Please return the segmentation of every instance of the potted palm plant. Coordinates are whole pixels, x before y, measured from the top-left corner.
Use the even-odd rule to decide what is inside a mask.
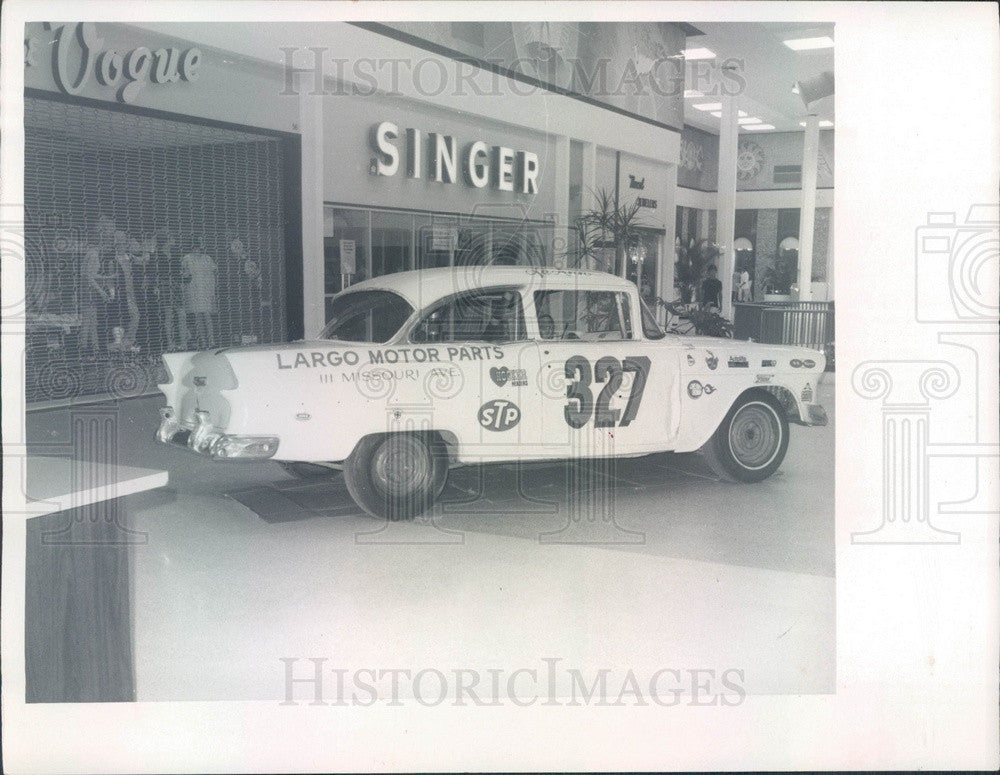
[[[617,205],[612,194],[602,190],[594,194],[595,207],[576,221],[576,248],[566,255],[567,265],[583,268],[596,268],[615,273],[623,266],[630,250],[639,246],[639,204]],[[667,330],[675,333],[725,337],[732,337],[732,323],[713,309],[703,310],[690,305],[696,299],[698,287],[708,266],[716,262],[723,252],[708,239],[693,241],[685,248],[678,251],[678,259],[675,265],[675,284],[679,286],[680,298],[669,302],[657,297],[653,302],[654,307],[664,310],[667,321]],[[608,313],[601,310],[590,310],[588,314],[598,315]]]
[[[576,248],[568,258],[568,265],[583,268],[592,267],[615,274],[624,264],[628,251],[639,244],[638,229],[641,225],[638,202],[622,205],[616,203],[614,196],[602,188],[594,194],[595,207],[582,215],[576,222]]]

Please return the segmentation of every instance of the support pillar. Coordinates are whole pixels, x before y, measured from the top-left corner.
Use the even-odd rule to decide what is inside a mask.
[[[718,278],[722,283],[722,316],[732,319],[733,312],[732,297],[733,288],[732,277],[735,267],[735,252],[733,248],[735,228],[735,205],[737,174],[738,136],[738,109],[735,97],[723,93],[721,98],[722,106],[721,126],[719,140],[719,165],[716,210],[717,214],[716,239],[722,253],[718,261]]]
[[[663,200],[664,224],[665,232],[661,242],[659,269],[655,290],[657,296],[668,301],[673,300],[675,296],[674,285],[675,263],[676,259],[675,248],[676,226],[676,198],[678,165],[670,164],[665,189],[661,194]]]
[[[560,136],[555,138],[555,161],[553,215],[554,231],[553,237],[554,253],[550,260],[556,260],[557,256],[562,263],[567,250],[571,249],[573,237],[571,219],[569,210],[570,164],[571,155],[570,150],[571,142],[569,136]]]
[[[815,221],[818,154],[819,120],[817,114],[810,114],[806,120],[806,125],[802,169],[802,202],[800,214],[799,248],[798,259],[798,284],[799,288],[798,299],[802,301],[810,301],[812,297],[812,264]]]
[[[325,326],[325,311],[324,218],[324,169],[323,96],[304,89],[299,93],[299,129],[301,133],[301,161],[302,165],[301,184],[302,209],[303,297],[304,333],[306,338],[316,335]]]

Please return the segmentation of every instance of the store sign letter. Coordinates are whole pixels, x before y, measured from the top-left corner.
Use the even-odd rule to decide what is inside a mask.
[[[498,191],[533,195],[538,193],[539,160],[537,154],[500,145],[490,147],[484,141],[474,141],[464,146],[460,153],[457,139],[450,135],[429,131],[425,136],[419,129],[407,128],[405,132],[406,178],[413,179],[427,178],[438,183],[458,183],[460,165],[463,180],[469,186],[480,189],[491,187]],[[400,168],[400,150],[396,143],[402,135],[396,123],[384,121],[375,126],[371,134],[371,146],[376,155],[371,166],[372,174],[389,177],[396,175]]]
[[[202,56],[199,48],[190,48],[182,52],[175,48],[161,48],[154,51],[142,45],[124,53],[111,49],[104,49],[104,40],[97,33],[94,24],[81,22],[74,25],[61,25],[56,30],[53,63],[53,78],[58,88],[66,94],[75,95],[82,91],[93,74],[100,85],[115,88],[117,101],[124,103],[132,102],[147,83],[164,84],[180,80],[192,82],[198,79]],[[35,60],[26,58],[26,65],[34,64]]]

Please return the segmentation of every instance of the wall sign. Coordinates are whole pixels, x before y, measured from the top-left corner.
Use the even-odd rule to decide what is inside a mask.
[[[43,27],[55,30],[51,62],[53,79],[63,94],[78,95],[93,77],[102,86],[115,90],[115,98],[121,103],[131,103],[148,83],[163,85],[183,80],[189,82],[197,80],[202,56],[200,49],[193,47],[183,51],[172,47],[153,50],[142,45],[125,52],[104,48],[105,43],[93,23],[80,22],[75,24],[54,25],[46,22]],[[24,62],[26,67],[39,67],[46,59],[43,53],[47,46],[35,36],[25,37]]]
[[[456,183],[461,175],[466,185],[479,189],[490,187],[499,191],[535,195],[538,191],[539,160],[537,154],[500,145],[488,146],[484,141],[475,141],[464,145],[459,154],[459,144],[453,136],[433,132],[423,133],[420,129],[408,128],[402,133],[397,125],[384,120],[374,128],[371,134],[371,148],[376,153],[371,166],[372,174],[379,176],[394,176],[401,170],[402,162],[397,142],[402,138],[405,150],[405,176],[409,179],[426,179],[441,183]]]

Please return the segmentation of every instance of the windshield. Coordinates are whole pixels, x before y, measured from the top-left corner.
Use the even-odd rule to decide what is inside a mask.
[[[328,322],[319,338],[350,342],[373,343],[385,343],[395,335],[413,312],[413,308],[401,297],[389,291],[361,291],[343,294],[333,299]]]
[[[644,300],[640,297],[639,301],[640,305],[643,331],[645,338],[654,340],[664,338],[665,334],[660,328],[656,322],[655,317],[646,304]]]

